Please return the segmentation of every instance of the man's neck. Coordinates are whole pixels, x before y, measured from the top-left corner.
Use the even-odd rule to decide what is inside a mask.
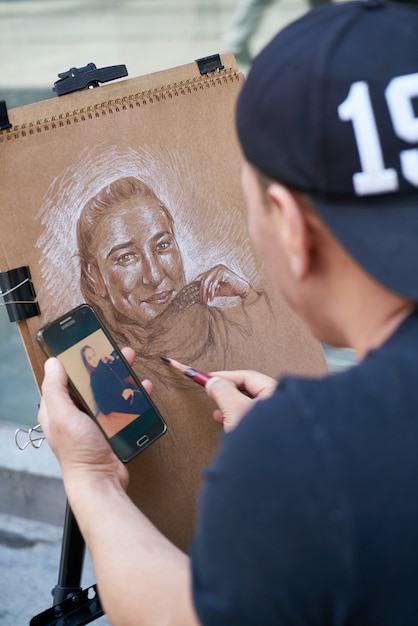
[[[359,360],[363,360],[369,351],[377,348],[386,342],[412,311],[416,305],[410,301],[387,290],[370,279],[356,286],[356,295],[345,300],[346,305],[342,314],[347,337],[350,346],[354,349]]]

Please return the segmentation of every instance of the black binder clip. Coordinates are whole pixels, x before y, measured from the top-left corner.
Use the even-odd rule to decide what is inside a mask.
[[[0,100],[0,130],[4,130],[9,128],[13,126],[12,125],[9,121],[6,103],[5,100]]]
[[[58,74],[60,79],[54,83],[53,91],[55,91],[58,97],[75,91],[98,87],[100,83],[108,82],[128,75],[126,65],[118,65],[106,67],[98,69],[94,63],[90,63],[82,68],[70,68],[68,71]]]
[[[0,272],[0,295],[4,301],[3,303],[6,307],[10,321],[13,322],[21,321],[40,314],[40,309],[36,300],[36,296],[32,281],[30,271],[27,265],[4,272]]]
[[[201,75],[207,74],[211,72],[224,69],[224,65],[222,64],[221,59],[219,54],[215,54],[210,56],[201,58],[196,60]]]

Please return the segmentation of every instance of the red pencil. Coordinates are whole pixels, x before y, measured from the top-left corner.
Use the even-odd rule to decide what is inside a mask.
[[[208,374],[185,365],[173,359],[166,356],[159,357],[189,378],[191,378],[193,381],[202,386],[205,386],[209,379],[211,378]]]

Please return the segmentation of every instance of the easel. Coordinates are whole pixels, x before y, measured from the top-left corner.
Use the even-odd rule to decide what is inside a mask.
[[[57,584],[53,590],[53,606],[32,618],[29,626],[84,626],[104,615],[97,592],[96,584],[83,590],[80,585],[85,552],[85,544],[74,516],[67,502],[65,516],[58,580]]]
[[[85,544],[74,516],[67,501],[64,523],[58,581],[52,592],[53,598],[53,606],[45,611],[33,617],[30,622],[30,626],[84,626],[104,615],[95,585],[83,590],[80,585],[85,552]],[[39,314],[40,312],[32,282],[29,267],[25,266],[0,273],[0,295],[6,304],[10,322],[17,322]],[[58,96],[98,86],[102,83],[125,77],[128,73],[125,65],[112,66],[98,69],[94,63],[90,63],[83,68],[73,68],[58,75],[60,79],[54,83],[53,90]],[[38,425],[26,432],[29,440],[22,446],[18,442],[16,430],[15,439],[16,445],[22,450],[31,445],[36,448],[40,446],[44,438]],[[11,128],[5,101],[0,99],[0,130]]]

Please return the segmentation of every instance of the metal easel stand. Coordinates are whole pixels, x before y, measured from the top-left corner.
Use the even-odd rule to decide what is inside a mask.
[[[85,544],[79,530],[78,525],[67,502],[66,508],[58,582],[53,591],[53,606],[31,619],[30,626],[84,626],[104,615],[95,585],[83,590],[80,585],[85,549]],[[28,265],[6,271],[0,273],[0,295],[7,307],[10,322],[21,321],[33,316],[39,316],[40,312]],[[129,75],[125,65],[110,66],[98,69],[94,63],[90,63],[81,69],[74,67],[58,75],[60,79],[54,83],[53,91],[60,96],[76,91],[98,87],[100,83],[108,82]],[[15,434],[15,442],[18,448],[24,450],[29,444],[38,449],[44,439],[39,425],[28,430],[18,429]],[[9,120],[6,102],[0,99],[0,130],[8,129],[13,126]],[[28,434],[28,440],[23,444],[19,443],[19,431]]]
[[[85,543],[80,532],[75,518],[67,502],[65,516],[58,581],[52,592],[53,598],[53,606],[32,618],[29,626],[84,626],[104,615],[95,584],[83,590],[80,585],[85,551]]]

